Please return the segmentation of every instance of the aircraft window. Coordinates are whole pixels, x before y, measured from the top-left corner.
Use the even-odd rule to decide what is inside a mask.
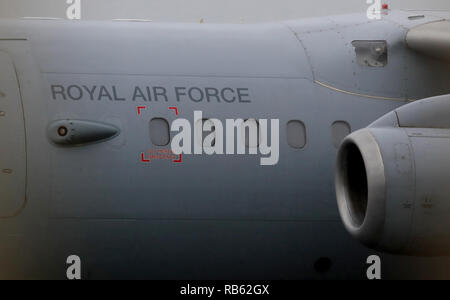
[[[388,56],[387,41],[365,41],[359,40],[357,41],[353,41],[352,44],[355,48],[356,55],[358,64],[362,66],[373,67],[385,67],[388,62]]]
[[[165,146],[169,144],[170,140],[170,132],[169,125],[168,121],[162,118],[153,118],[150,122],[150,137],[153,144],[157,146]]]
[[[242,134],[245,134],[245,146],[248,148],[256,148],[259,146],[260,134],[260,130],[258,121],[254,119],[248,119],[244,121],[242,128]],[[250,133],[252,136],[252,138],[250,138]]]
[[[349,124],[347,122],[343,121],[337,121],[333,123],[331,127],[332,131],[332,142],[335,148],[339,148],[340,145],[342,141],[345,137],[351,133],[351,128]]]
[[[287,123],[287,141],[289,146],[296,149],[301,149],[305,147],[307,142],[306,137],[306,129],[304,123],[298,120],[292,120]]]

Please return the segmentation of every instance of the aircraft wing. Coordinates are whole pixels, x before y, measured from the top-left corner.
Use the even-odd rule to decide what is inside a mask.
[[[450,21],[444,20],[445,21],[440,21],[429,23],[412,28],[408,33],[406,39],[407,43],[410,48],[427,55],[440,59],[450,61]]]

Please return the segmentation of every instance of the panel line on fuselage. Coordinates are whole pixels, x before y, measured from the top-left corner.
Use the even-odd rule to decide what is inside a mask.
[[[41,73],[44,74],[67,75],[77,75],[100,76],[125,76],[148,77],[175,77],[198,78],[233,78],[240,79],[238,78],[249,79],[291,79],[308,80],[312,82],[311,78],[306,77],[294,76],[259,76],[251,75],[247,76],[243,75],[203,75],[181,74],[143,74],[135,73],[137,74],[129,73],[95,73],[63,72],[56,72],[47,71]]]
[[[403,102],[411,102],[416,101],[415,99],[395,98],[380,96],[369,95],[352,92],[340,89],[329,85],[324,83],[317,80],[314,80],[314,84],[315,83],[323,87],[339,92],[355,96],[362,97],[370,98],[380,100],[398,101]]]

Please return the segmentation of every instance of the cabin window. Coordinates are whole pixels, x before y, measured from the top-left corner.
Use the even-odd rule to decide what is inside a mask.
[[[244,144],[246,148],[255,148],[259,147],[261,136],[260,127],[259,122],[255,119],[245,119],[240,126],[238,130],[241,130],[239,135],[243,144]],[[197,121],[196,126],[202,128],[202,136],[198,136],[195,140],[196,145],[201,145],[205,148],[208,148],[209,146],[214,147],[216,142],[216,128],[213,119],[203,119]],[[205,146],[205,140],[209,135],[209,139]],[[211,130],[206,130],[206,128],[211,128]]]
[[[343,121],[337,121],[332,124],[331,128],[332,134],[332,142],[335,148],[339,148],[340,145],[344,138],[351,133],[351,128],[349,124],[347,122]]]
[[[150,136],[152,143],[156,146],[166,146],[169,144],[170,140],[170,133],[169,124],[167,120],[163,118],[153,118],[150,122]]]
[[[295,149],[301,149],[305,147],[307,142],[306,137],[306,128],[303,122],[298,120],[292,120],[287,123],[287,141],[289,146]]]
[[[355,50],[358,65],[369,67],[385,67],[388,62],[388,50],[386,41],[370,41],[359,40],[351,42]]]

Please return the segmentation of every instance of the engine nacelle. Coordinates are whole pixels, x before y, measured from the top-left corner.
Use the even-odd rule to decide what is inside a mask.
[[[385,252],[412,255],[450,255],[450,96],[442,96],[414,102],[404,106],[386,115],[367,128],[354,132],[343,141],[338,153],[336,176],[336,189],[339,211],[345,226],[351,235],[368,247]]]

